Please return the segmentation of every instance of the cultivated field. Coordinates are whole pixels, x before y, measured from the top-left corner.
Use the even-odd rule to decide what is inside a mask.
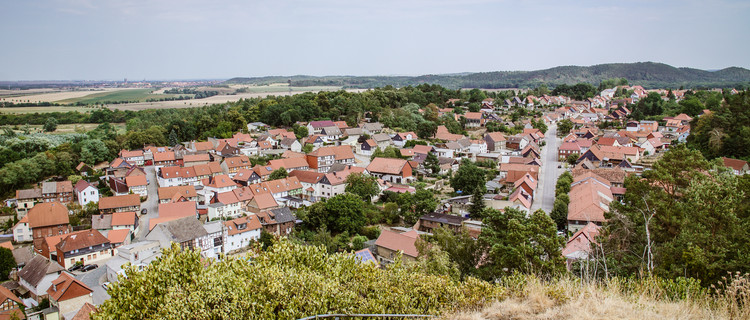
[[[0,101],[19,103],[50,102],[59,103],[64,100],[79,99],[88,96],[100,94],[105,94],[118,91],[135,90],[140,90],[138,89],[114,88],[105,88],[105,89],[70,91],[51,91],[48,89],[37,89],[40,90],[47,90],[45,91],[19,90],[3,90],[0,93]]]
[[[273,90],[268,88],[266,92],[261,92],[241,93],[234,95],[218,95],[202,99],[175,101],[150,102],[121,104],[104,105],[110,109],[129,110],[136,111],[140,110],[151,109],[180,108],[188,108],[205,106],[215,104],[237,101],[244,98],[254,98],[265,97],[270,95],[283,96],[289,95],[288,87],[282,88],[286,91]],[[292,87],[292,94],[304,92],[333,91],[339,90],[339,87]],[[346,89],[350,92],[360,92],[365,91],[365,89]],[[262,87],[257,87],[260,91]]]
[[[84,133],[92,130],[101,124],[91,123],[79,123],[77,124],[59,124],[54,132],[43,132],[43,125],[29,125],[31,133],[63,134],[78,133]],[[118,134],[124,134],[126,131],[126,123],[111,123],[117,130]],[[3,127],[11,128],[18,133],[22,132],[24,126],[5,126]]]
[[[49,107],[41,106],[35,106],[31,107],[10,107],[0,108],[0,114],[14,114],[37,113],[64,112],[75,111],[82,112],[86,112],[98,109],[92,106],[88,107],[84,106],[47,106]]]

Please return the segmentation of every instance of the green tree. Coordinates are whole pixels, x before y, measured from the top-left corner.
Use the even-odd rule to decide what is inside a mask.
[[[481,213],[482,214],[485,208],[482,189],[476,187],[472,197],[472,203],[469,209],[470,216],[474,219],[482,219]]]
[[[437,131],[437,125],[435,122],[429,121],[424,121],[419,124],[417,128],[417,132],[416,132],[419,137],[423,139],[428,139],[434,137]]]
[[[567,225],[568,217],[568,205],[564,201],[557,197],[554,202],[552,211],[550,213],[550,217],[555,223],[558,230],[562,230],[566,229]]]
[[[564,120],[560,120],[557,124],[557,134],[560,136],[564,136],[568,134],[573,128],[573,124],[571,120],[567,119],[562,119]]]
[[[453,189],[457,191],[461,191],[465,194],[473,194],[477,188],[484,192],[485,190],[485,171],[469,161],[463,161],[454,175],[450,178],[450,184]]]
[[[168,139],[168,144],[171,146],[175,146],[179,144],[180,142],[179,138],[176,131],[174,129],[170,131]]]
[[[352,173],[347,177],[346,182],[346,186],[345,191],[351,193],[358,195],[361,198],[366,201],[371,201],[372,197],[378,194],[380,190],[377,180],[374,176],[369,175],[361,173]]]
[[[11,270],[13,270],[16,266],[16,262],[11,250],[6,248],[0,247],[0,281],[5,281],[9,279],[8,277]]]
[[[575,165],[580,156],[578,153],[574,153],[569,155],[566,157],[566,162],[570,165],[572,166]]]
[[[431,153],[428,153],[423,164],[424,168],[429,171],[432,175],[437,175],[440,171],[439,161],[438,157],[434,154],[430,152]]]
[[[55,131],[58,125],[58,120],[53,117],[48,117],[45,123],[43,128],[45,132],[51,132]]]
[[[364,213],[365,202],[358,196],[351,193],[344,193],[316,203],[310,207],[307,213],[307,222],[314,229],[325,228],[335,233],[348,232],[351,234],[356,233],[367,222]]]
[[[486,259],[480,270],[482,276],[486,279],[496,279],[501,276],[510,274],[516,271],[541,275],[553,275],[561,273],[565,270],[565,260],[561,253],[561,249],[565,242],[565,238],[557,236],[555,224],[549,216],[542,210],[537,210],[529,217],[522,211],[506,207],[504,211],[489,209],[484,213],[483,228],[478,240],[486,252]]]
[[[80,160],[85,163],[89,165],[94,165],[102,161],[108,161],[110,158],[110,152],[105,143],[100,140],[93,139],[89,139],[81,142],[81,147]]]
[[[299,245],[283,239],[253,256],[252,261],[238,257],[229,257],[205,265],[199,251],[181,251],[176,244],[167,249],[142,272],[133,267],[124,268],[125,275],[107,290],[111,298],[99,306],[99,311],[92,315],[93,319],[295,319],[317,314],[351,313],[353,309],[363,313],[427,314],[440,315],[459,309],[473,308],[500,297],[502,289],[489,283],[472,278],[458,282],[448,277],[432,275],[405,264],[399,259],[387,268],[382,269],[373,264],[357,262],[352,254],[330,254],[322,247]]]
[[[310,144],[305,144],[302,148],[302,152],[307,154],[313,151],[314,145]]]
[[[284,167],[280,167],[280,168],[273,171],[269,176],[269,180],[274,180],[287,178],[288,177],[288,173],[286,169]]]
[[[297,139],[301,139],[305,138],[309,136],[308,128],[306,126],[302,126],[295,124],[293,126],[293,130]]]

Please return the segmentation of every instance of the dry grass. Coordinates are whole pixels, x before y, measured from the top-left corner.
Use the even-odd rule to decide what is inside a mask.
[[[35,93],[32,91],[23,90],[7,91],[6,89],[7,96],[0,98],[4,101],[16,103],[24,103],[28,102],[32,103],[45,102],[58,102],[64,100],[82,98],[91,95],[99,94],[107,92],[131,90],[127,88],[106,88],[102,89],[83,90],[71,91],[63,91],[49,92]],[[19,96],[12,97],[14,92]]]
[[[725,285],[714,295],[704,294],[698,297],[683,299],[668,299],[663,290],[650,287],[635,294],[626,292],[621,285],[614,281],[601,284],[582,284],[578,281],[567,279],[544,282],[531,277],[521,289],[512,290],[509,297],[477,311],[466,312],[450,315],[447,319],[467,320],[490,319],[574,319],[578,320],[599,319],[750,319],[750,311],[743,307],[749,303],[750,286],[747,275],[743,276],[736,275],[727,280]]]

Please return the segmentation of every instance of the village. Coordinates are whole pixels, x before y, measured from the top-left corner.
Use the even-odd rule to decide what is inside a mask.
[[[568,239],[562,252],[569,266],[587,258],[611,203],[623,199],[625,177],[643,174],[666,150],[687,140],[693,118],[683,113],[660,120],[632,120],[630,108],[652,93],[679,101],[687,90],[646,90],[639,86],[617,86],[586,100],[574,100],[566,96],[528,95],[498,101],[487,97],[476,112],[469,111],[464,102],[453,98],[441,106],[421,106],[420,114],[437,112],[437,117],[452,116],[466,134],[452,132],[444,125],[421,133],[397,131],[369,118],[351,127],[346,121],[322,120],[295,123],[295,128],[276,128],[254,121],[230,138],[209,138],[205,141],[186,141],[173,146],[144,146],[140,149],[122,150],[115,160],[94,165],[79,164],[76,169],[82,178],[77,181],[43,181],[33,188],[19,190],[5,204],[14,209],[19,221],[12,229],[12,240],[0,244],[12,251],[17,264],[12,280],[0,286],[0,295],[26,306],[26,319],[74,318],[77,313],[86,314],[108,299],[107,286],[123,276],[128,265],[142,270],[173,244],[198,251],[207,262],[229,255],[245,255],[266,234],[278,237],[293,236],[295,229],[308,223],[298,214],[315,204],[345,194],[351,177],[374,176],[378,190],[369,202],[382,207],[382,197],[428,190],[439,203],[411,224],[404,219],[375,225],[380,231],[353,252],[364,263],[386,265],[398,258],[415,262],[420,254],[416,244],[420,236],[431,234],[434,229],[467,230],[475,239],[482,231],[482,222],[473,212],[473,208],[516,209],[529,215],[540,209],[553,216],[563,208],[563,218],[556,220],[559,235]],[[450,183],[462,166],[477,165],[487,171],[482,186],[474,186],[475,192],[453,188]],[[738,175],[748,173],[747,161],[723,158],[723,163]],[[90,221],[73,223],[71,204],[92,211]],[[568,200],[560,206],[558,186],[565,180]],[[514,134],[495,130],[499,126],[516,129]],[[513,120],[510,115],[520,109],[525,116]],[[614,95],[619,91],[633,92],[627,97]],[[307,136],[299,137],[299,128],[306,128]]]

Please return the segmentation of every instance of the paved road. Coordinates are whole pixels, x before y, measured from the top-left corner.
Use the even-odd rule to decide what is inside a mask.
[[[561,164],[557,160],[558,145],[562,139],[557,138],[556,132],[557,130],[556,125],[550,125],[545,135],[545,140],[546,144],[543,148],[542,155],[541,154],[543,164],[539,174],[539,183],[536,192],[536,196],[532,205],[532,212],[540,208],[548,213],[552,210],[555,198],[555,186],[558,178],[564,169],[556,167]]]
[[[105,289],[100,285],[106,281],[106,266],[103,262],[97,269],[83,273],[75,272],[75,278],[85,284],[93,290],[92,296],[93,304],[98,306],[110,298]]]
[[[147,209],[147,214],[140,217],[140,222],[139,231],[136,236],[136,240],[143,240],[148,232],[149,219],[158,217],[158,182],[154,166],[146,166],[144,169],[146,173],[148,182],[148,194],[149,196],[147,200],[140,205],[142,209]]]

